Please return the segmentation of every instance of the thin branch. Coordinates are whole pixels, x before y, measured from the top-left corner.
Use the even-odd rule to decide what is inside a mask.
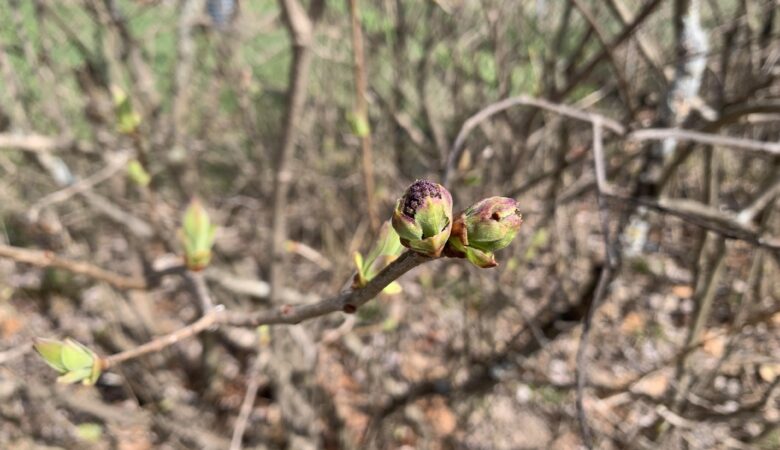
[[[212,299],[207,285],[202,272],[187,271],[184,275],[187,280],[191,283],[191,288],[198,300],[202,313],[206,314],[214,308],[214,303]]]
[[[269,363],[270,355],[268,352],[260,352],[255,359],[248,375],[250,380],[243,400],[240,409],[233,432],[230,446],[230,450],[240,450],[242,447],[242,442],[243,436],[249,421],[250,416],[257,394],[260,384],[263,378],[261,375],[263,368]]]
[[[33,349],[31,346],[27,344],[23,345],[20,345],[0,352],[0,366],[9,362],[24,355]]]
[[[102,169],[90,176],[71,185],[47,195],[35,202],[30,208],[28,214],[32,222],[36,222],[42,209],[46,207],[66,200],[78,194],[89,190],[96,185],[112,177],[118,171],[125,167],[131,156],[131,152],[122,152],[111,157],[111,161]]]
[[[131,277],[111,272],[86,262],[69,259],[58,256],[50,251],[43,251],[11,246],[0,244],[0,257],[5,257],[21,263],[24,263],[43,268],[50,267],[54,267],[66,270],[76,274],[85,275],[94,279],[105,282],[119,289],[146,289],[148,285],[147,281],[139,277]]]
[[[344,292],[336,296],[312,304],[286,305],[266,311],[251,313],[225,310],[222,305],[218,305],[195,322],[167,335],[159,337],[138,347],[103,358],[103,368],[107,369],[119,363],[151,353],[157,352],[167,347],[194,336],[214,326],[224,325],[252,327],[275,324],[296,324],[306,320],[326,315],[333,312],[341,311],[352,314],[361,306],[377,296],[389,284],[413,268],[433,259],[411,251],[407,251],[386,267],[374,278],[361,288]]]
[[[545,100],[524,95],[519,95],[489,105],[467,119],[463,124],[450,150],[443,178],[445,186],[450,186],[459,160],[465,148],[465,140],[478,125],[496,114],[518,105],[529,106],[544,109],[568,117],[583,121],[592,123],[595,118],[600,118],[602,126],[620,135],[625,134],[625,129],[621,124],[614,120],[598,114],[588,112],[569,106],[555,103]]]
[[[602,269],[592,303],[584,319],[576,357],[576,370],[577,374],[576,399],[577,415],[583,443],[588,449],[593,448],[593,440],[592,431],[588,423],[584,405],[584,390],[588,382],[587,371],[587,354],[588,340],[594,316],[606,295],[613,271],[617,263],[617,252],[610,238],[608,211],[604,195],[608,188],[603,150],[602,132],[600,119],[595,119],[593,123],[593,134],[594,168],[597,180],[597,199],[605,254],[606,264]]]
[[[697,226],[714,232],[727,238],[741,240],[766,249],[772,250],[775,254],[780,255],[780,238],[758,234],[752,229],[735,219],[730,218],[728,214],[707,206],[699,202],[686,200],[662,199],[658,201],[651,198],[630,196],[615,192],[605,192],[605,196],[625,202],[635,203],[678,218]]]
[[[165,348],[196,335],[206,330],[219,323],[224,317],[224,309],[221,305],[216,307],[195,322],[176,331],[167,335],[157,338],[147,343],[126,351],[115,354],[102,359],[102,369],[106,370],[122,362],[148,354],[158,352]]]
[[[297,142],[297,131],[302,109],[306,100],[311,56],[310,46],[313,36],[315,20],[321,15],[324,5],[323,0],[316,0],[311,4],[315,14],[311,18],[297,0],[279,0],[288,32],[293,44],[293,57],[290,68],[286,113],[284,121],[284,133],[281,147],[276,155],[275,164],[272,215],[270,275],[270,295],[273,302],[284,284],[284,271],[286,232],[286,205],[291,177],[287,167],[288,160]]]
[[[611,42],[606,45],[601,47],[601,51],[584,64],[584,67],[570,77],[565,88],[552,97],[560,100],[569,93],[576,87],[579,86],[581,81],[591,74],[601,61],[631,36],[633,35],[635,30],[651,15],[662,2],[661,0],[649,0],[637,14],[633,21],[626,25],[617,36],[615,36]]]
[[[636,141],[673,139],[687,141],[691,141],[716,146],[739,148],[765,154],[780,155],[780,143],[758,141],[758,140],[745,139],[687,130],[672,128],[650,128],[633,131],[626,136],[627,139]]]
[[[384,269],[363,288],[347,291],[335,296],[313,304],[293,305],[283,305],[268,311],[262,311],[253,313],[239,312],[230,312],[226,314],[225,323],[236,326],[257,326],[265,324],[296,324],[302,321],[338,311],[353,313],[361,306],[379,294],[388,284],[413,268],[432,259],[411,251],[407,251]]]
[[[70,139],[59,137],[52,137],[36,134],[28,134],[0,133],[0,149],[4,148],[13,149],[37,153],[45,153],[58,151],[74,147],[76,143]]]
[[[360,135],[362,158],[362,166],[367,209],[372,230],[376,231],[379,227],[380,223],[378,216],[376,203],[374,199],[375,184],[374,179],[372,143],[366,98],[367,92],[367,87],[364,50],[360,18],[359,0],[348,0],[350,13],[352,37],[353,58],[355,85],[355,120],[361,122]]]
[[[617,86],[621,96],[628,109],[633,115],[634,107],[632,102],[630,89],[628,80],[621,69],[619,61],[615,53],[615,48],[608,46],[606,31],[601,26],[596,18],[587,6],[580,0],[572,0],[574,5],[585,19],[594,31],[603,48],[605,49],[609,62],[615,74],[617,81]]]

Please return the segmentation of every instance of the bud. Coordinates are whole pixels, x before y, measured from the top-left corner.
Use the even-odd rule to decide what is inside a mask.
[[[207,212],[198,199],[193,199],[184,214],[182,227],[179,231],[179,236],[185,248],[185,255],[186,265],[189,270],[196,271],[202,270],[207,267],[211,259],[212,253],[211,249],[213,245],[216,231],[216,226],[211,223]]]
[[[101,360],[90,349],[71,339],[67,339],[63,342],[49,339],[36,339],[34,345],[35,349],[48,365],[58,371],[61,375],[56,381],[63,383],[73,383],[81,381],[84,385],[93,385],[100,376],[102,367]]]
[[[522,223],[522,217],[517,208],[517,203],[514,199],[502,197],[491,197],[480,201],[465,210],[454,222],[451,235],[448,242],[447,255],[455,257],[464,257],[477,266],[483,268],[498,266],[493,253],[509,245],[516,235]]]
[[[403,197],[398,200],[392,219],[392,224],[399,236],[402,245],[416,252],[432,257],[439,257],[449,237],[452,224],[452,198],[449,192],[442,186],[427,180],[416,180],[407,190]]]

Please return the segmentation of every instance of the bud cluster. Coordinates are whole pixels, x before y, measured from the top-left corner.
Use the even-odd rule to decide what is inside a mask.
[[[516,235],[522,223],[522,219],[517,203],[514,199],[502,197],[491,197],[480,201],[466,209],[453,220],[451,195],[442,185],[426,180],[418,180],[408,187],[404,195],[397,201],[392,220],[392,224],[399,236],[402,245],[416,252],[432,257],[446,256],[464,258],[481,268],[493,267],[498,264],[493,253],[508,246]]]

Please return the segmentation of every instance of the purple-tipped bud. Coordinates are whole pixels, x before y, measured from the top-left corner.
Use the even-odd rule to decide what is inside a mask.
[[[393,214],[392,225],[400,237],[401,243],[408,248],[431,257],[439,257],[449,236],[452,223],[452,199],[450,194],[442,185],[426,180],[417,180],[408,188],[403,197],[398,200]]]
[[[483,268],[493,267],[497,265],[493,252],[509,245],[516,235],[523,221],[517,203],[514,199],[502,197],[491,197],[480,201],[465,210],[455,221],[452,232],[448,242],[448,255],[466,258],[474,264]]]

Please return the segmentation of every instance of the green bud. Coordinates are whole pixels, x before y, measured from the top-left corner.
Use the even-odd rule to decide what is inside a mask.
[[[138,160],[131,160],[128,164],[127,168],[127,172],[130,179],[134,182],[140,186],[144,187],[148,186],[151,180],[151,176],[149,174]]]
[[[213,245],[216,231],[216,226],[210,223],[210,219],[206,210],[197,199],[193,199],[185,212],[183,220],[183,226],[179,231],[179,235],[184,245],[185,249],[186,266],[189,270],[196,271],[204,269],[209,264],[212,254],[211,249]]]
[[[452,225],[452,198],[449,192],[442,186],[427,180],[419,180],[410,185],[403,197],[398,200],[392,219],[392,224],[399,236],[402,245],[416,252],[432,257],[439,257],[449,237]]]
[[[90,385],[95,383],[101,374],[102,364],[100,359],[90,349],[71,339],[67,339],[63,342],[49,339],[36,339],[34,347],[45,362],[61,374],[57,381],[63,383],[73,383],[81,381],[84,385]]]
[[[116,124],[118,132],[125,134],[132,134],[137,130],[141,123],[141,117],[133,108],[130,98],[125,91],[118,86],[112,86],[111,90],[114,102],[117,124]]]
[[[504,248],[509,245],[516,235],[523,221],[514,199],[502,197],[491,197],[482,200],[466,209],[454,222],[451,235],[448,242],[447,255],[455,257],[464,257],[477,266],[483,268],[493,267],[498,265],[493,252]]]

